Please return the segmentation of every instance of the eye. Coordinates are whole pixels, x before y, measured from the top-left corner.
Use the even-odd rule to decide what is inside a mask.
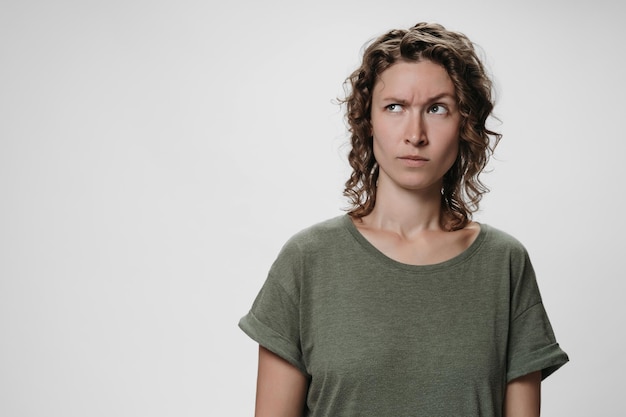
[[[402,105],[398,104],[390,104],[385,107],[386,110],[392,113],[398,113],[402,111]]]
[[[438,104],[434,104],[436,105],[432,105],[428,110],[428,113],[435,114],[445,114],[449,111],[448,110],[444,105]]]

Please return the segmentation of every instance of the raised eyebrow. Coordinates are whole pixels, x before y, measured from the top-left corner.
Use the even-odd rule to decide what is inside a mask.
[[[425,100],[428,104],[446,98],[456,103],[457,99],[455,95],[450,93],[442,93],[434,96]],[[408,100],[395,97],[386,97],[382,99],[382,102],[387,103],[404,105],[410,104]]]
[[[387,97],[382,99],[382,102],[387,103],[394,104],[405,105],[409,103],[408,100],[398,98],[394,97]]]
[[[448,93],[443,93],[432,97],[433,98],[428,99],[427,102],[435,102],[442,99],[446,98],[451,100],[456,103],[457,101],[457,99],[455,95]]]

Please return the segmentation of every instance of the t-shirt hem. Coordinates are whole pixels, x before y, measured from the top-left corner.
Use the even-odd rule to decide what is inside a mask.
[[[301,355],[296,348],[279,333],[269,327],[262,322],[251,312],[250,312],[239,321],[239,325],[240,329],[259,344],[282,358],[300,370],[303,374],[308,375],[308,374],[300,359]]]

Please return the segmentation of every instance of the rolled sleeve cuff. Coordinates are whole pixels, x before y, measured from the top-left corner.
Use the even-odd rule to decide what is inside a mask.
[[[507,374],[507,383],[517,378],[530,373],[541,370],[542,380],[546,378],[570,360],[567,355],[559,346],[558,343],[554,343],[538,350],[529,353],[512,359]]]
[[[300,350],[289,340],[262,322],[255,316],[253,312],[250,312],[239,321],[239,326],[246,334],[265,348],[273,352],[300,370],[303,374],[308,375],[307,371],[302,362],[302,356]]]

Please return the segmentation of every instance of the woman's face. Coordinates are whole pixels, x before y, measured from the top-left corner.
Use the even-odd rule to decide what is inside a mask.
[[[454,163],[458,153],[460,118],[454,84],[443,67],[431,61],[420,62],[400,62],[393,65],[382,73],[374,86],[372,97],[371,120],[373,135],[373,152],[379,167],[378,187],[390,185],[410,190],[427,190],[440,192],[444,175]]]

